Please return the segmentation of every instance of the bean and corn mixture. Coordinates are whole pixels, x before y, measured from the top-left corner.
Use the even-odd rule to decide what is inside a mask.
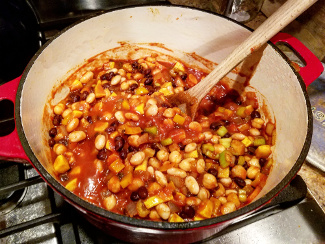
[[[49,130],[49,142],[54,169],[60,182],[69,190],[78,196],[110,211],[132,217],[157,221],[180,222],[206,219],[229,213],[251,202],[263,188],[273,163],[271,155],[275,139],[275,125],[262,119],[254,91],[240,95],[222,82],[212,89],[202,102],[195,121],[167,101],[165,96],[183,91],[193,86],[204,77],[206,73],[186,66],[180,60],[173,63],[158,61],[157,54],[136,60],[110,60],[85,72],[68,82],[70,93],[66,98],[53,107],[52,126]]]

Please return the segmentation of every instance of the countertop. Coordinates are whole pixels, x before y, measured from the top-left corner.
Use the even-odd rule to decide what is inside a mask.
[[[319,1],[315,4],[292,23],[286,27],[283,31],[294,36],[304,43],[321,61],[325,62],[325,1]],[[307,162],[305,162],[298,173],[305,181],[310,192],[325,212],[325,173]],[[170,0],[171,4],[183,5],[216,12],[220,14],[223,10],[225,0]],[[252,29],[256,28],[282,4],[286,0],[265,0],[261,11],[257,17],[246,25]]]

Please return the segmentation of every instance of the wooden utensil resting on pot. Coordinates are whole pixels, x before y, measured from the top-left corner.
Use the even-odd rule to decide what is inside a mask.
[[[289,0],[282,6],[264,22],[242,43],[225,59],[200,82],[198,84],[186,91],[171,95],[167,97],[168,101],[172,104],[175,104],[188,114],[193,120],[201,101],[214,86],[235,67],[248,56],[253,52],[258,49],[276,34],[318,0]]]

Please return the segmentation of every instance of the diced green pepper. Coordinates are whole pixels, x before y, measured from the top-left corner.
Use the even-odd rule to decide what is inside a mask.
[[[230,161],[229,160],[231,156],[232,156],[230,152],[226,150],[225,150],[221,153],[220,153],[219,157],[219,161],[221,168],[225,168],[229,166],[230,165]]]
[[[144,129],[144,131],[153,135],[157,135],[158,134],[158,130],[156,126],[150,126],[152,127],[148,127]]]
[[[259,136],[255,138],[254,141],[254,146],[259,146],[267,144],[266,143],[265,138],[263,136]]]
[[[201,149],[202,147],[202,151],[205,155],[207,151],[214,152],[215,150],[214,146],[210,143],[209,143],[202,144],[202,145]]]
[[[213,159],[218,159],[218,155],[213,154],[211,151],[206,151],[205,155],[210,158]]]
[[[245,112],[246,108],[247,107],[239,107],[236,112],[236,114],[242,118],[245,118],[246,116]]]
[[[217,134],[221,137],[223,137],[228,131],[225,126],[222,126],[217,130]]]
[[[221,138],[220,140],[219,138],[219,143],[225,147],[225,148],[229,148],[231,144],[232,138]]]
[[[167,146],[172,144],[173,142],[174,141],[170,138],[167,138],[163,140],[162,139],[161,143],[163,146]]]

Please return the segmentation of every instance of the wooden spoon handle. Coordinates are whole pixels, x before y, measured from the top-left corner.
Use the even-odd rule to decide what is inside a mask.
[[[187,91],[190,95],[196,97],[200,101],[204,98],[208,91],[209,91],[225,76],[243,60],[255,50],[259,48],[264,44],[271,38],[317,1],[318,0],[289,0],[265,21],[242,43],[208,75],[207,77],[192,88]]]

